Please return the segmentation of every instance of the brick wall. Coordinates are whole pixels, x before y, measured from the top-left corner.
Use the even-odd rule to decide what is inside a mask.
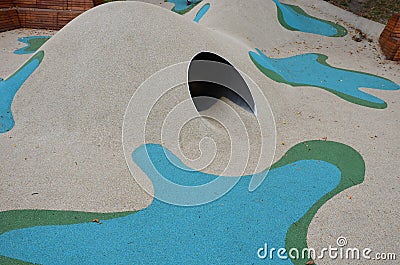
[[[20,26],[18,14],[16,10],[11,8],[1,8],[0,11],[0,32],[14,29],[19,28]]]
[[[9,8],[13,7],[13,1],[11,0],[2,0],[0,3],[0,8]]]
[[[0,32],[14,29],[22,27],[29,28],[52,29],[60,29],[77,16],[96,5],[102,4],[104,0],[2,0],[0,4]]]
[[[379,40],[380,45],[383,52],[388,60],[392,60],[396,61],[400,60],[400,13],[396,13],[398,14],[393,14],[391,18],[389,20],[385,28],[381,34]]]

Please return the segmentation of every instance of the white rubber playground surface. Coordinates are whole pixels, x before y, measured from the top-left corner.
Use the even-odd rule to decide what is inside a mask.
[[[189,168],[217,176],[242,176],[260,172],[280,160],[293,147],[302,142],[316,140],[337,142],[355,150],[365,163],[364,180],[332,196],[318,208],[309,225],[305,239],[308,246],[319,250],[331,246],[337,247],[337,238],[346,237],[346,247],[362,249],[369,248],[375,253],[398,253],[400,238],[399,210],[400,190],[399,165],[400,63],[385,60],[378,44],[378,39],[384,25],[361,18],[322,1],[314,0],[287,0],[281,2],[301,7],[308,15],[336,23],[346,28],[348,34],[340,38],[289,30],[280,24],[276,3],[271,0],[204,0],[182,15],[171,11],[172,3],[124,1],[101,5],[84,13],[58,32],[23,29],[0,33],[0,75],[5,81],[34,54],[19,55],[12,53],[23,46],[17,38],[35,35],[53,36],[37,52],[44,51],[42,60],[16,93],[11,106],[14,126],[0,136],[0,227],[18,220],[18,211],[11,217],[7,214],[14,210],[51,210],[102,213],[128,212],[141,210],[170,197],[157,197],[157,186],[140,159],[135,161],[134,152],[144,144],[157,144],[167,149]],[[178,264],[237,264],[241,258],[255,264],[304,264],[290,260],[262,260],[257,257],[257,249],[267,243],[272,247],[284,247],[267,236],[260,237],[252,249],[234,253],[238,258],[215,258],[212,240],[207,243],[207,233],[228,236],[220,238],[221,252],[236,249],[232,244],[241,245],[240,238],[231,241],[229,231],[214,229],[212,223],[190,234],[206,235],[198,240],[198,252],[189,257],[183,247],[193,241],[183,238],[165,246],[165,259],[141,260],[142,252],[136,252],[136,245],[128,250],[99,245],[81,254],[69,247],[76,243],[65,236],[66,252],[37,243],[40,233],[48,233],[46,226],[65,223],[40,223],[44,230],[27,230],[15,228],[0,232],[0,256],[37,264],[89,264],[93,262],[107,264],[162,264],[166,261]],[[287,58],[302,54],[315,53],[326,55],[328,64],[332,67],[366,73],[390,80],[397,89],[385,90],[375,87],[359,89],[387,103],[385,108],[370,107],[316,86],[288,84],[296,81],[281,82],[262,72],[249,55],[257,49],[270,58]],[[200,114],[210,116],[206,120],[199,115],[191,99],[187,83],[187,69],[192,58],[202,52],[217,54],[237,69],[247,83],[257,107],[257,116],[225,98]],[[224,226],[240,231],[245,220],[255,218],[260,226],[282,218],[284,224],[286,214],[321,190],[316,179],[314,186],[309,182],[287,209],[267,218],[258,213],[259,209],[278,206],[261,198],[256,206],[243,203],[236,211],[248,217],[216,211],[215,218],[227,215]],[[167,208],[159,208],[160,216],[153,219],[157,232],[147,232],[146,221],[138,222],[132,237],[141,235],[138,245],[149,237],[154,244],[171,234],[179,233],[191,219],[166,231],[161,221],[169,222],[179,215]],[[394,260],[349,260],[327,257],[315,260],[315,264],[399,264]],[[282,201],[290,200],[292,190],[284,185],[275,189]],[[373,41],[354,42],[355,29],[361,29]],[[207,2],[211,6],[198,23],[192,22],[197,13]],[[49,233],[47,241],[63,238],[63,231]],[[201,206],[180,207],[183,217],[187,208],[201,213]],[[295,75],[288,66],[287,73],[276,71],[287,80]],[[290,187],[289,173],[277,171]],[[266,174],[265,183],[273,183],[273,170],[270,177]],[[173,178],[165,166],[164,177]],[[275,224],[268,233],[278,234]],[[290,226],[300,218],[293,214]],[[347,157],[335,156],[338,162]],[[83,244],[76,238],[77,248]],[[194,189],[184,200],[196,193]],[[321,202],[324,192],[315,202]]]

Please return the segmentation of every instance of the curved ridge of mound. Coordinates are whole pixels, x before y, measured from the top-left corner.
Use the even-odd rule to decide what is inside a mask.
[[[93,211],[127,211],[144,208],[152,199],[133,181],[125,162],[122,148],[121,133],[125,109],[136,88],[153,73],[163,68],[176,63],[190,60],[192,56],[204,50],[213,51],[231,60],[239,68],[248,70],[258,76],[258,70],[252,66],[247,56],[248,47],[230,41],[226,36],[220,36],[165,9],[140,2],[116,2],[97,7],[76,18],[41,47],[45,54],[42,63],[21,88],[15,97],[12,106],[16,126],[9,133],[0,135],[0,143],[2,167],[9,170],[3,181],[8,188],[0,196],[3,202],[1,210],[36,208],[58,209]],[[33,200],[25,201],[24,196],[33,192],[40,193]]]

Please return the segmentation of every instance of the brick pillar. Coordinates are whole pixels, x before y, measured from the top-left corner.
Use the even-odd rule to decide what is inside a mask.
[[[385,28],[381,34],[379,39],[379,43],[383,52],[388,60],[392,60],[396,61],[400,60],[400,13],[396,13],[398,14],[393,14],[389,20]]]

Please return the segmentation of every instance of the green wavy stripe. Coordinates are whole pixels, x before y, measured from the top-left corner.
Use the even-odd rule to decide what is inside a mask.
[[[20,48],[13,53],[22,54],[20,53],[25,54],[33,53],[39,49],[44,43],[50,39],[50,36],[38,36],[34,38],[32,38],[26,37],[17,39],[21,42],[27,44],[27,46]]]
[[[288,24],[286,22],[284,19],[282,10],[280,9],[278,5],[276,5],[278,14],[278,20],[282,26],[289,30],[294,31],[300,31],[297,29],[292,27]]]
[[[336,29],[338,33],[329,37],[342,37],[346,35],[347,35],[347,31],[344,27],[337,24],[333,22],[314,17],[308,14],[302,9],[298,6],[287,4],[282,4],[290,8],[295,12],[299,14],[322,22],[330,25]],[[291,27],[284,19],[283,13],[277,4],[278,18],[278,20],[282,26],[289,30],[294,31],[301,31],[301,30]]]
[[[28,42],[29,46],[25,48],[25,51],[28,52],[34,52],[38,50],[49,38],[47,37],[42,38],[32,39],[28,40]]]
[[[284,166],[295,162],[299,160],[321,160],[336,165],[342,173],[342,177],[338,186],[333,190],[324,196],[308,210],[306,214],[290,227],[286,236],[286,249],[296,248],[300,250],[307,247],[306,237],[309,225],[312,219],[320,207],[331,198],[340,192],[352,186],[362,183],[364,179],[365,165],[361,155],[351,147],[340,143],[328,141],[312,140],[314,141],[303,142],[294,146],[278,161],[270,168],[272,169]],[[36,226],[76,224],[86,222],[90,222],[94,219],[105,220],[126,216],[135,212],[101,213],[43,210],[14,210],[10,211],[0,212],[0,234],[12,230]],[[14,265],[19,264],[24,265],[33,263],[24,262],[6,257],[0,255],[0,264]],[[307,260],[299,259],[291,261],[296,265],[304,264]]]
[[[296,12],[302,15],[310,18],[315,19],[330,25],[336,29],[337,31],[338,32],[334,35],[330,36],[331,37],[342,37],[348,34],[347,30],[344,27],[333,22],[315,17],[312,16],[308,14],[302,9],[298,6],[286,4],[285,5],[289,7]]]
[[[341,172],[341,180],[337,187],[325,195],[308,210],[306,214],[291,226],[288,231],[286,237],[286,250],[288,251],[293,248],[297,248],[301,254],[302,249],[307,248],[307,236],[308,228],[312,219],[323,204],[339,193],[348,188],[359,184],[363,182],[365,173],[365,162],[359,153],[349,146],[336,142],[315,140],[298,144],[290,149],[281,159],[272,166],[273,168],[283,166],[295,162],[300,159],[309,160],[321,160],[337,166]],[[295,265],[304,265],[309,259],[302,259],[300,254],[299,259],[291,259]]]
[[[4,80],[6,81],[12,78],[13,77],[27,65],[33,61],[34,60],[38,60],[40,65],[44,57],[44,51],[42,50],[36,53],[27,61],[20,67],[11,75]]]
[[[321,86],[292,82],[288,81],[277,73],[272,70],[268,69],[264,67],[260,64],[250,55],[249,55],[252,61],[261,72],[271,79],[277,82],[287,84],[293,86],[306,86],[317,87],[325,90],[332,93],[341,98],[345,100],[355,104],[360,105],[367,107],[379,109],[384,109],[388,106],[386,102],[381,104],[372,102],[355,97],[349,95],[338,91]],[[352,70],[337,68],[330,65],[325,61],[329,58],[325,55],[321,54],[315,54],[318,55],[317,61],[321,64],[337,70],[345,70],[351,72],[372,76],[384,79],[390,81],[389,79],[377,76],[372,74],[360,72]]]
[[[70,211],[44,210],[12,210],[10,211],[0,212],[0,234],[13,230],[37,226],[60,225],[64,225],[77,224],[87,222],[92,222],[93,219],[106,220],[122,217],[132,214],[134,211],[127,212],[105,213]],[[9,265],[27,265],[32,263],[20,261],[20,260],[9,258],[4,256],[0,256],[0,264]]]
[[[185,9],[183,10],[176,10],[175,7],[170,10],[172,11],[181,15],[182,15],[190,11],[191,10],[201,2],[203,1],[198,1],[200,2],[192,3]]]

